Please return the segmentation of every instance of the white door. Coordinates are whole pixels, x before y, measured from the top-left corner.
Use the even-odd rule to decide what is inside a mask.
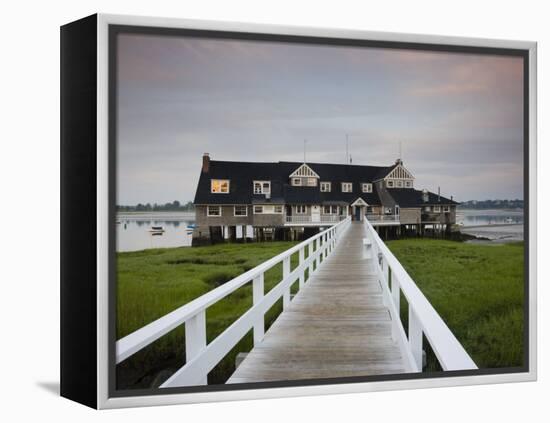
[[[312,222],[320,222],[320,206],[316,205],[313,205],[311,209],[311,214]]]

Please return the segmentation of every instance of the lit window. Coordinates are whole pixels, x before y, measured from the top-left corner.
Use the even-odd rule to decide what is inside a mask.
[[[321,182],[320,185],[320,191],[323,192],[331,192],[331,183],[329,182]]]
[[[305,214],[306,212],[306,206],[304,205],[299,205],[297,206],[296,207],[296,214]]]
[[[253,184],[254,194],[270,194],[270,181],[254,181]]]
[[[221,207],[219,206],[207,206],[207,215],[215,217],[216,216],[221,216]]]
[[[262,214],[263,212],[263,206],[254,206],[254,214]]]
[[[300,178],[293,178],[292,181],[292,185],[295,186],[301,186],[302,184],[302,179]]]
[[[342,185],[342,192],[352,192],[352,183],[347,182],[343,182]]]
[[[372,184],[370,183],[362,183],[362,192],[367,193],[371,193],[372,191]]]
[[[211,193],[229,193],[229,187],[230,181],[228,180],[212,179],[211,182]]]
[[[391,180],[388,180],[387,183],[387,187],[389,188],[393,188],[394,184],[395,183]]]
[[[247,216],[247,206],[234,206],[234,216]]]
[[[425,212],[430,212],[431,209],[430,206],[425,206],[424,209]]]

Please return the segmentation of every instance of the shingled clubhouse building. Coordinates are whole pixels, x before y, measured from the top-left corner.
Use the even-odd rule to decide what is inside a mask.
[[[426,231],[447,231],[455,223],[457,202],[426,190],[415,190],[413,174],[405,168],[401,159],[388,167],[341,164],[283,162],[245,162],[213,161],[206,152],[202,161],[202,168],[195,198],[196,227],[193,233],[193,244],[219,241],[225,239],[233,240],[296,239],[316,232],[322,228],[328,227],[351,215],[356,222],[367,218],[383,236],[397,236],[404,231],[413,231],[421,235]]]

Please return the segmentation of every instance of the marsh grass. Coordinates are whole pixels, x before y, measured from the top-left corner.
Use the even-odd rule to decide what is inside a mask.
[[[293,246],[292,242],[270,242],[268,243],[230,244],[189,248],[177,248],[146,250],[137,252],[117,253],[117,339],[121,338],[219,286]],[[117,366],[117,385],[119,389],[149,388],[158,386],[185,363],[185,334],[183,324]],[[207,340],[209,343],[252,306],[252,286],[248,283],[206,310]],[[238,352],[245,352],[251,349],[253,340],[250,332],[236,346],[208,375],[209,384],[224,383],[234,370],[235,358]],[[280,264],[265,273],[265,293],[270,290],[282,279],[282,265]],[[270,326],[282,310],[282,301],[278,301],[265,315],[266,329]],[[295,268],[298,262],[298,254],[293,254],[290,267]]]
[[[524,358],[523,351],[524,264],[524,248],[522,243],[491,245],[470,244],[451,241],[423,239],[406,239],[387,242],[387,244],[478,366],[482,368],[497,368],[522,366]],[[428,370],[436,371],[440,369],[433,352],[427,348]],[[403,296],[401,296],[401,317],[406,330],[408,318],[408,306]]]

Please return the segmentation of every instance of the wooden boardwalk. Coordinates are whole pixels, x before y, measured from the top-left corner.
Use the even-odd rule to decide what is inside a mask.
[[[392,323],[389,311],[383,304],[381,287],[374,273],[373,257],[365,257],[363,240],[366,236],[366,229],[362,223],[353,223],[343,235],[335,250],[322,264],[266,333],[263,341],[248,354],[227,383],[241,383],[389,374],[406,372],[399,347],[392,339]]]

